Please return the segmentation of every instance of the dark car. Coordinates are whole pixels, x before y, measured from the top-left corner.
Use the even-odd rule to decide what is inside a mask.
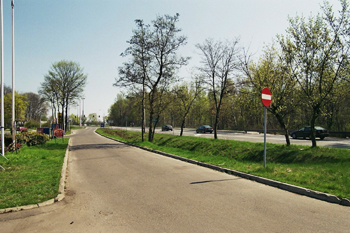
[[[200,126],[200,127],[196,129],[196,133],[204,133],[208,132],[212,133],[213,132],[213,128],[211,126],[207,125],[204,125]]]
[[[307,138],[311,138],[311,128],[310,126],[306,126],[296,131],[291,132],[290,135],[293,139],[296,139],[300,137],[304,139]],[[322,140],[326,137],[330,136],[327,130],[327,129],[317,126],[315,126],[315,128],[316,138],[320,138]]]
[[[162,127],[162,131],[170,131],[168,130],[172,131],[173,129],[174,128],[170,125],[165,125]]]

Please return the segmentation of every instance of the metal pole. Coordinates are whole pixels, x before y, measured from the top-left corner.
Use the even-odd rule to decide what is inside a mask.
[[[266,128],[267,119],[266,121],[267,115],[266,117],[267,113],[266,115],[267,110],[265,106],[264,108],[264,169],[266,166],[266,135],[267,127]]]
[[[81,119],[79,118],[79,104],[78,103],[76,104],[76,111],[77,111],[77,115],[76,115],[77,119],[76,119],[76,122],[78,122],[78,119]],[[80,122],[79,122],[79,126],[80,126]],[[80,120],[79,120],[80,121]]]
[[[70,131],[70,123],[69,110],[69,105],[67,111],[67,116],[66,116],[68,120],[67,124],[69,125],[66,127],[68,127],[68,131]],[[67,131],[67,130],[66,129],[66,131]],[[63,138],[63,137],[62,136],[62,138]]]
[[[85,123],[84,118],[85,118],[84,111],[84,99],[86,98],[82,98],[83,103],[82,110],[82,120],[83,118],[82,122]]]
[[[4,58],[3,39],[3,2],[4,1],[0,0],[0,32],[1,44],[0,42],[1,52],[1,153],[3,157],[7,159],[5,156],[5,152],[4,137]]]
[[[12,139],[14,148],[12,149],[16,149],[16,130],[15,111],[15,50],[14,31],[14,0],[11,1],[12,11]]]
[[[81,122],[82,118],[81,120],[82,114],[81,110],[82,108],[82,107],[80,102],[79,109],[79,126],[83,126],[81,124]]]

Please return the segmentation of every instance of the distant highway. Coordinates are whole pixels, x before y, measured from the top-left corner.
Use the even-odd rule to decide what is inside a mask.
[[[218,138],[221,139],[242,141],[257,142],[264,143],[264,133],[259,134],[258,132],[251,132],[245,133],[244,131],[222,130],[218,130]],[[329,147],[334,148],[343,148],[350,149],[350,139],[346,138],[341,138],[327,137],[323,140],[316,138],[317,146]],[[209,133],[202,134],[204,133],[197,134],[194,128],[185,128],[183,132],[183,136],[192,136],[199,137],[214,138],[214,133],[211,134]],[[285,135],[279,135],[267,134],[266,139],[267,137],[267,143],[286,144]],[[290,138],[291,144],[300,145],[311,146],[312,144],[311,139],[294,139]],[[156,133],[171,134],[176,135],[180,135],[180,128],[176,128],[172,131],[161,131],[161,128],[156,128]],[[139,127],[112,127],[115,128],[119,128],[125,130],[141,131]],[[148,129],[145,130],[148,131]]]

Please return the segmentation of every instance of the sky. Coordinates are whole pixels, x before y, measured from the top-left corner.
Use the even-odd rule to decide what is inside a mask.
[[[200,54],[194,45],[203,43],[206,39],[211,38],[215,40],[231,40],[239,37],[241,46],[258,55],[265,45],[271,44],[278,34],[284,34],[289,24],[288,17],[316,15],[319,11],[323,0],[48,0],[14,0],[15,54],[15,88],[17,92],[22,93],[31,92],[38,93],[40,86],[53,63],[64,60],[77,62],[83,68],[83,72],[87,75],[87,83],[83,95],[85,99],[78,109],[75,105],[70,108],[70,113],[77,114],[83,108],[86,116],[92,112],[105,117],[110,107],[114,102],[118,93],[127,92],[127,90],[113,85],[118,77],[118,68],[128,59],[119,55],[128,47],[127,41],[131,38],[136,19],[142,19],[147,25],[158,16],[180,14],[178,25],[182,30],[179,34],[187,36],[187,44],[179,51],[179,55],[192,57],[188,65],[180,70],[179,75],[185,78],[189,78],[192,69],[199,66]],[[8,86],[12,86],[12,57],[11,0],[2,0],[3,4],[4,83]],[[339,0],[329,0],[335,9],[339,9]]]

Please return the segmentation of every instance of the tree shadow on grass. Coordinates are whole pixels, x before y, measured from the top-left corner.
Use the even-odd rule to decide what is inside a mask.
[[[50,142],[48,143],[43,144],[39,145],[27,146],[24,148],[27,150],[31,150],[31,149],[35,150],[39,149],[48,150],[65,150],[67,148],[68,144],[68,143],[57,142],[57,143]],[[19,152],[22,150],[20,149],[18,152]]]
[[[271,162],[284,164],[299,163],[337,163],[341,161],[350,161],[350,159],[342,159],[324,154],[321,152],[311,150],[313,149],[302,151],[304,152],[295,151],[291,150],[281,151],[281,149],[269,149],[266,155],[267,161]],[[245,161],[259,162],[263,161],[264,154],[264,150],[252,150],[243,157],[242,160]]]

